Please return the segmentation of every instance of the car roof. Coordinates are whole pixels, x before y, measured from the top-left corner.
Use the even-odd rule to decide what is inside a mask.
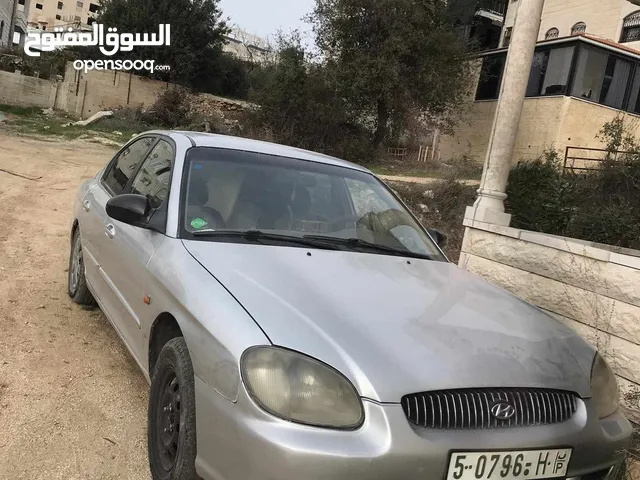
[[[188,137],[194,146],[203,147],[210,147],[235,150],[238,150],[297,159],[338,166],[369,173],[372,173],[369,170],[359,165],[334,157],[293,147],[272,143],[238,137],[189,131],[168,131],[157,130],[146,133],[161,134],[166,135],[170,137],[174,137],[179,135]]]

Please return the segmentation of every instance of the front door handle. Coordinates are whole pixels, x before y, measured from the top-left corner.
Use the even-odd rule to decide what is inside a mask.
[[[112,239],[115,237],[116,233],[116,232],[115,228],[113,224],[109,224],[106,226],[106,230],[105,233],[108,238]]]
[[[91,204],[89,200],[87,200],[83,202],[83,208],[85,212],[89,212],[91,208]]]

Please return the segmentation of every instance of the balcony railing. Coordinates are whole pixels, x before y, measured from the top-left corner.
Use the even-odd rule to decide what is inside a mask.
[[[507,2],[499,0],[479,0],[477,10],[480,11],[480,10],[489,12],[500,16],[504,16],[506,12],[507,6]]]

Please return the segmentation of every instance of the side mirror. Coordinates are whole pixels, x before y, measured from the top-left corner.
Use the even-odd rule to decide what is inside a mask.
[[[427,229],[427,230],[430,235],[441,249],[444,249],[447,245],[447,236],[442,232],[436,229],[429,229],[431,228]]]
[[[147,197],[143,195],[131,194],[124,194],[113,197],[106,203],[106,212],[109,217],[124,223],[138,227],[145,228],[148,220],[148,215],[151,210],[151,206]]]

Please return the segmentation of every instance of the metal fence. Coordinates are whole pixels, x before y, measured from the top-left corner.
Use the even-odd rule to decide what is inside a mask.
[[[600,169],[601,163],[607,160],[617,161],[620,155],[638,155],[638,152],[620,151],[616,151],[612,152],[605,149],[582,147],[574,147],[568,146],[566,148],[563,169],[563,174],[566,174],[567,172],[574,173],[578,172],[583,173]]]

